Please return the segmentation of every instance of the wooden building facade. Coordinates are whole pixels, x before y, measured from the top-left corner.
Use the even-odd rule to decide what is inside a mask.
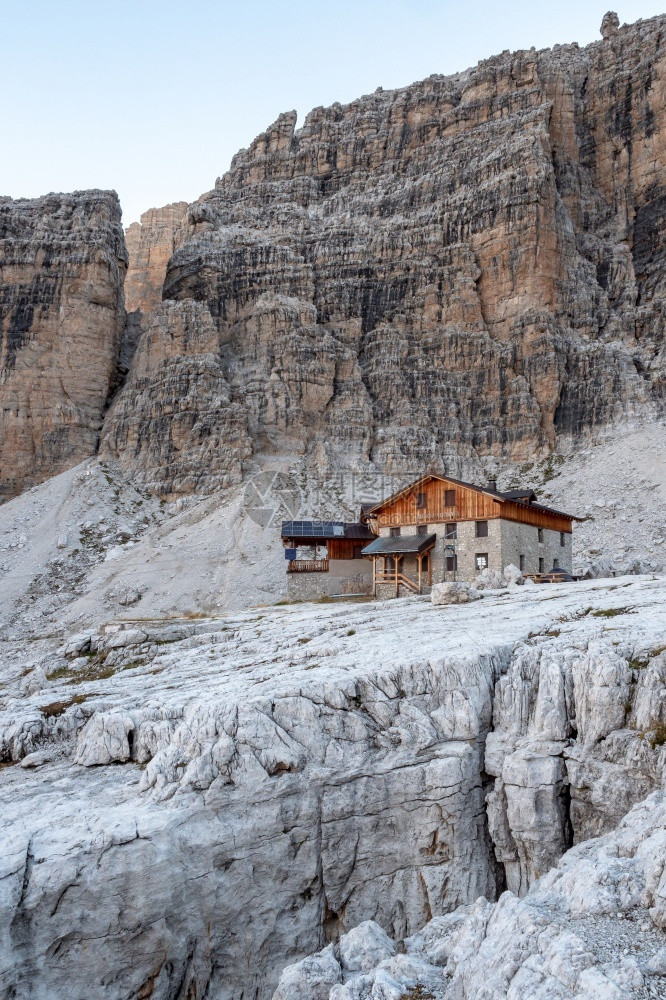
[[[567,575],[571,573],[572,558],[571,541],[574,516],[541,504],[531,489],[500,492],[494,484],[479,486],[443,476],[427,475],[363,512],[363,519],[378,537],[362,551],[373,563],[373,592],[382,596],[427,592],[433,583],[448,580],[474,580],[481,571],[503,571],[506,566],[514,565],[524,573],[536,576],[555,570]]]

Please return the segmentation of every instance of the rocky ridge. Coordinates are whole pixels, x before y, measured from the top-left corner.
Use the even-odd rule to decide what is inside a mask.
[[[238,1000],[245,994],[270,997],[282,969],[371,918],[397,941],[417,934],[428,921],[514,889],[499,905],[504,913],[542,881],[572,843],[610,829],[635,804],[661,786],[666,750],[662,742],[666,655],[663,651],[664,580],[634,577],[544,589],[526,586],[485,595],[473,604],[439,608],[420,598],[376,604],[265,608],[212,619],[120,622],[55,641],[35,635],[29,652],[23,642],[3,643],[0,736],[6,798],[0,941],[0,984],[19,993],[36,981],[52,993],[81,986],[89,996],[172,995],[176,989]],[[651,942],[663,931],[655,916]]]

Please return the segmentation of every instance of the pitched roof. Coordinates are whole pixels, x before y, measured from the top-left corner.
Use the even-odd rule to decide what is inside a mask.
[[[536,495],[531,489],[514,490],[503,492],[489,486],[482,486],[464,481],[458,480],[452,477],[434,474],[426,474],[363,512],[365,516],[371,516],[377,509],[393,503],[405,495],[412,492],[417,488],[432,480],[444,481],[491,496],[496,502],[501,503],[508,501],[533,509],[561,516],[571,520],[581,521],[581,518],[547,506],[536,501]]]
[[[282,538],[298,538],[319,539],[323,540],[335,538],[358,539],[363,540],[375,538],[374,533],[365,524],[331,521],[309,520],[283,521],[281,533]]]
[[[414,553],[419,554],[433,546],[436,541],[436,534],[426,535],[417,535],[384,536],[377,538],[364,548],[361,554],[365,556],[374,555],[384,555]]]
[[[432,480],[436,479],[442,481],[450,482],[456,485],[468,488],[491,495],[501,503],[504,499],[503,494],[489,487],[483,487],[463,481],[458,480],[448,476],[443,476],[435,474],[426,474],[413,482],[402,488],[393,494],[370,507],[364,512],[369,514],[375,511],[378,507],[383,507],[396,501],[406,494],[412,492],[418,487]]]
[[[516,501],[523,500],[527,502],[536,501],[537,499],[537,494],[533,491],[529,489],[514,489],[516,490],[503,491],[503,496],[507,499]]]

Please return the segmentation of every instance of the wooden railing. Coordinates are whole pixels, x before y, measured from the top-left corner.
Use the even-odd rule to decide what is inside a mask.
[[[295,573],[300,572],[329,572],[329,559],[323,559],[321,560],[292,560],[288,562],[287,572]]]
[[[419,593],[418,583],[402,573],[398,573],[397,578],[398,585],[401,585],[415,593]],[[395,572],[377,572],[375,578],[376,584],[388,584],[395,585],[396,581],[396,576]]]

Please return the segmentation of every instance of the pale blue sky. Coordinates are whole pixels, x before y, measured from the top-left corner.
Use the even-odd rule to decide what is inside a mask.
[[[120,196],[126,225],[148,208],[180,199],[190,201],[211,188],[238,148],[245,146],[283,111],[297,109],[301,121],[311,107],[347,101],[376,89],[399,87],[432,74],[456,72],[504,49],[537,48],[573,41],[584,44],[597,39],[606,4],[580,0],[470,3],[428,0],[301,0],[229,2],[225,0],[111,0],[0,0],[2,48],[0,194],[20,197],[92,187],[115,188]],[[664,12],[666,4],[634,1],[616,7],[622,23]]]

